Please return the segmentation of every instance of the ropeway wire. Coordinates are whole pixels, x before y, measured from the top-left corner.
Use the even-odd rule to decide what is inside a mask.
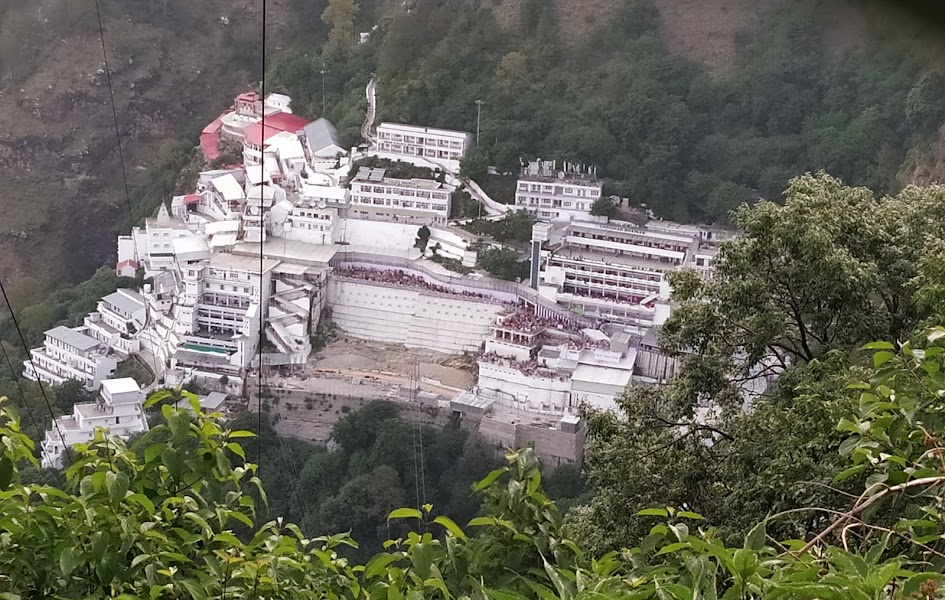
[[[13,323],[17,333],[34,373],[38,373],[27,343],[21,329],[13,308],[2,280],[0,280],[0,291],[7,306]],[[63,444],[64,450],[71,464],[73,461],[72,453],[59,426],[41,378],[37,376],[37,382],[53,423],[53,426]]]
[[[34,416],[32,409],[29,404],[25,393],[20,382],[20,378],[22,375],[17,373],[1,340],[0,341],[0,350],[11,373],[12,378],[20,394],[23,403],[33,427],[39,431],[43,431],[42,427],[39,425],[39,421]]]
[[[262,438],[262,400],[264,371],[263,358],[263,342],[265,334],[265,325],[264,302],[266,295],[263,288],[264,258],[264,239],[265,231],[264,226],[266,210],[264,201],[265,169],[266,109],[265,105],[266,89],[266,62],[267,0],[261,0],[262,6],[261,26],[262,30],[261,69],[261,127],[262,131],[260,152],[259,219],[259,305],[258,316],[259,322],[258,351],[257,430],[258,434],[256,439],[258,464],[256,475],[261,478],[263,457]],[[256,508],[257,522],[259,518],[259,507]]]
[[[133,233],[135,222],[129,186],[120,130],[107,53],[104,30],[99,0],[94,0],[102,50],[107,87],[109,94],[115,132],[129,220],[129,226],[132,230],[132,244],[135,264],[140,265],[140,259],[136,242]],[[151,366],[154,377],[154,383],[158,383],[159,373],[157,368],[155,352],[151,352]],[[146,329],[149,316],[149,304],[145,301],[145,322],[142,330]],[[156,342],[151,345],[156,350],[157,344]]]

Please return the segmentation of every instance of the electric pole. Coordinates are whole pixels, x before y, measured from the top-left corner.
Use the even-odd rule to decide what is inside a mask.
[[[480,134],[481,116],[481,109],[483,102],[480,98],[476,100],[477,108],[477,124],[476,141],[476,145],[479,145]]]
[[[322,116],[324,117],[326,110],[326,99],[325,76],[326,70],[323,65],[320,71],[322,78]]]

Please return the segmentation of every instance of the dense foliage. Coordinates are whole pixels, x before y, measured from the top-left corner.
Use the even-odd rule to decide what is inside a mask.
[[[597,165],[608,181],[608,191],[650,206],[660,215],[681,220],[723,220],[740,203],[762,197],[777,201],[793,175],[824,169],[850,183],[886,193],[898,191],[945,117],[938,98],[945,89],[945,75],[924,65],[908,45],[882,33],[882,22],[871,23],[865,35],[873,42],[841,54],[831,49],[822,3],[806,2],[755,8],[764,18],[737,41],[737,63],[731,76],[711,77],[706,68],[669,52],[660,36],[660,18],[652,0],[620,2],[606,18],[589,19],[584,36],[564,36],[552,3],[525,2],[513,28],[498,25],[491,3],[415,0],[407,12],[373,13],[369,2],[358,12],[363,32],[378,24],[368,44],[325,50],[320,61],[289,53],[274,70],[281,85],[316,106],[321,100],[319,62],[330,62],[329,114],[355,135],[352,109],[364,99],[363,86],[372,72],[378,80],[378,119],[477,131],[477,99],[482,99],[481,144],[464,163],[464,172],[484,176],[487,164],[503,172],[517,173],[520,157],[555,158]]]
[[[478,266],[494,277],[511,281],[527,279],[529,274],[529,262],[523,258],[519,252],[506,248],[488,248],[478,252]]]
[[[476,435],[452,425],[442,428],[416,425],[416,414],[402,414],[398,406],[389,402],[375,401],[345,415],[333,428],[332,439],[339,447],[330,450],[324,446],[278,436],[266,420],[263,424],[261,439],[263,456],[260,462],[255,445],[248,446],[248,459],[261,463],[261,477],[269,494],[268,518],[283,517],[298,524],[308,536],[349,532],[360,542],[360,552],[347,552],[365,559],[378,550],[391,533],[386,518],[390,511],[401,506],[431,503],[458,519],[470,519],[478,507],[469,497],[468,490],[473,483],[498,465],[495,450]],[[245,414],[235,418],[231,426],[257,432],[256,415]]]
[[[635,518],[653,526],[632,548],[597,556],[566,537],[557,507],[543,492],[538,462],[530,450],[510,455],[508,466],[494,470],[475,486],[483,513],[462,526],[429,505],[391,510],[387,518],[392,530],[407,528],[365,563],[349,562],[338,551],[357,544],[346,534],[309,538],[295,525],[281,518],[264,524],[256,518],[263,494],[255,465],[245,462],[240,440],[254,434],[220,425],[216,415],[202,416],[195,397],[190,397],[195,416],[169,406],[161,407],[165,422],[135,441],[135,450],[99,432],[91,443],[75,446],[63,489],[37,483],[22,484],[20,466],[33,462],[30,439],[20,432],[18,418],[2,409],[0,460],[0,592],[9,597],[226,598],[464,598],[570,600],[617,597],[642,599],[751,598],[776,600],[940,598],[943,580],[945,519],[942,515],[945,393],[945,329],[935,329],[899,347],[884,342],[871,345],[874,366],[847,386],[846,393],[857,397],[857,408],[838,424],[845,437],[840,450],[851,466],[836,475],[837,481],[864,474],[866,481],[839,512],[808,504],[799,511],[826,514],[816,535],[781,540],[768,534],[768,527],[793,511],[771,514],[750,529],[742,544],[726,545],[695,511],[659,507],[639,511]],[[875,522],[876,507],[893,506],[889,518]],[[353,424],[338,435],[362,438],[364,432]],[[375,497],[379,486],[368,486],[364,492]],[[347,501],[364,503],[354,494]]]
[[[942,314],[941,291],[942,238],[945,233],[945,187],[907,188],[896,196],[877,199],[868,189],[847,187],[831,177],[820,175],[793,179],[784,206],[766,202],[735,213],[742,235],[721,247],[713,276],[707,280],[692,272],[682,271],[672,274],[673,296],[678,305],[659,333],[663,349],[676,359],[676,373],[669,385],[657,388],[636,387],[620,401],[622,420],[611,414],[589,414],[588,470],[596,496],[571,517],[574,529],[585,543],[602,550],[629,544],[640,534],[640,524],[629,515],[647,505],[686,505],[703,514],[728,539],[740,536],[771,511],[796,509],[813,504],[839,511],[851,490],[837,489],[830,480],[841,467],[841,435],[832,426],[857,405],[844,391],[846,372],[868,366],[869,357],[857,348],[876,338],[895,344]],[[818,528],[828,514],[798,513],[775,524],[778,534],[800,537]]]

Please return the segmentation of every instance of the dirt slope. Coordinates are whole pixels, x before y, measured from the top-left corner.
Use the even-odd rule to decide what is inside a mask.
[[[126,220],[126,206],[119,168],[113,120],[104,74],[101,47],[96,28],[95,34],[51,35],[41,40],[28,77],[15,79],[0,72],[0,176],[4,181],[0,194],[0,277],[9,278],[27,274],[44,281],[81,280],[98,266],[110,260],[115,251],[115,235]],[[129,177],[135,182],[164,140],[199,131],[203,123],[225,105],[228,97],[254,80],[241,56],[251,55],[251,41],[259,34],[258,2],[207,0],[187,16],[186,31],[181,31],[180,19],[151,15],[147,19],[115,14],[106,20],[106,38],[120,126],[124,140]],[[276,39],[287,26],[282,2],[270,2],[270,31]],[[219,17],[230,19],[227,27]]]

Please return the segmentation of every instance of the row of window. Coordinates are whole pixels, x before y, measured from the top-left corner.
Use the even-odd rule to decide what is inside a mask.
[[[430,198],[444,200],[449,198],[448,192],[434,192],[423,190],[418,190],[406,188],[390,187],[373,186],[355,183],[351,191],[362,193],[369,193],[411,197]]]
[[[448,211],[448,206],[444,204],[424,202],[419,202],[395,199],[387,199],[352,196],[352,203],[357,204],[364,204],[378,206],[400,207],[403,208],[421,210],[431,210],[444,213]]]
[[[554,258],[551,262],[551,266],[566,267],[579,271],[612,276],[616,276],[640,279],[657,282],[661,281],[662,277],[660,273],[652,269],[648,269],[641,267],[630,269],[619,269],[609,268],[603,269],[579,263],[565,265],[565,261],[559,258]]]
[[[656,256],[641,252],[633,251],[628,249],[624,250],[603,250],[597,247],[589,245],[584,246],[572,243],[573,246],[589,252],[596,252],[615,257],[625,257],[644,260],[655,263],[662,263],[671,266],[679,266],[683,262],[679,259],[668,257]]]
[[[236,293],[249,294],[253,293],[253,286],[242,286],[208,283],[204,286],[206,290],[218,290],[226,293],[227,291]]]
[[[584,211],[589,210],[590,206],[585,203],[579,202],[574,202],[566,200],[532,197],[518,196],[515,203],[520,206],[537,206],[559,208]]]
[[[323,214],[312,211],[300,211],[296,210],[291,216],[297,218],[308,218],[322,220],[331,220],[332,216],[328,214]]]
[[[393,143],[383,142],[380,146],[381,150],[393,153],[434,158],[457,160],[462,157],[462,151],[446,149],[444,150],[430,148],[414,147]]]
[[[331,225],[322,225],[311,223],[301,222],[295,224],[294,227],[295,229],[308,230],[313,230],[322,232],[331,231],[332,228]]]
[[[688,246],[683,246],[676,242],[662,242],[654,241],[650,238],[639,239],[639,238],[627,240],[626,238],[620,239],[612,235],[590,233],[579,231],[573,232],[573,237],[622,243],[631,244],[638,246],[668,250],[679,252],[685,252]]]
[[[435,145],[441,147],[449,147],[458,149],[462,149],[462,143],[454,140],[440,140],[430,137],[426,138],[399,134],[392,134],[388,132],[380,131],[379,138],[385,140],[391,140],[399,142],[403,142],[409,144],[418,144]]]
[[[602,192],[601,188],[597,187],[592,188],[567,186],[547,184],[539,184],[519,181],[517,188],[518,192],[526,192],[547,194],[559,196],[569,196],[599,198]]]

